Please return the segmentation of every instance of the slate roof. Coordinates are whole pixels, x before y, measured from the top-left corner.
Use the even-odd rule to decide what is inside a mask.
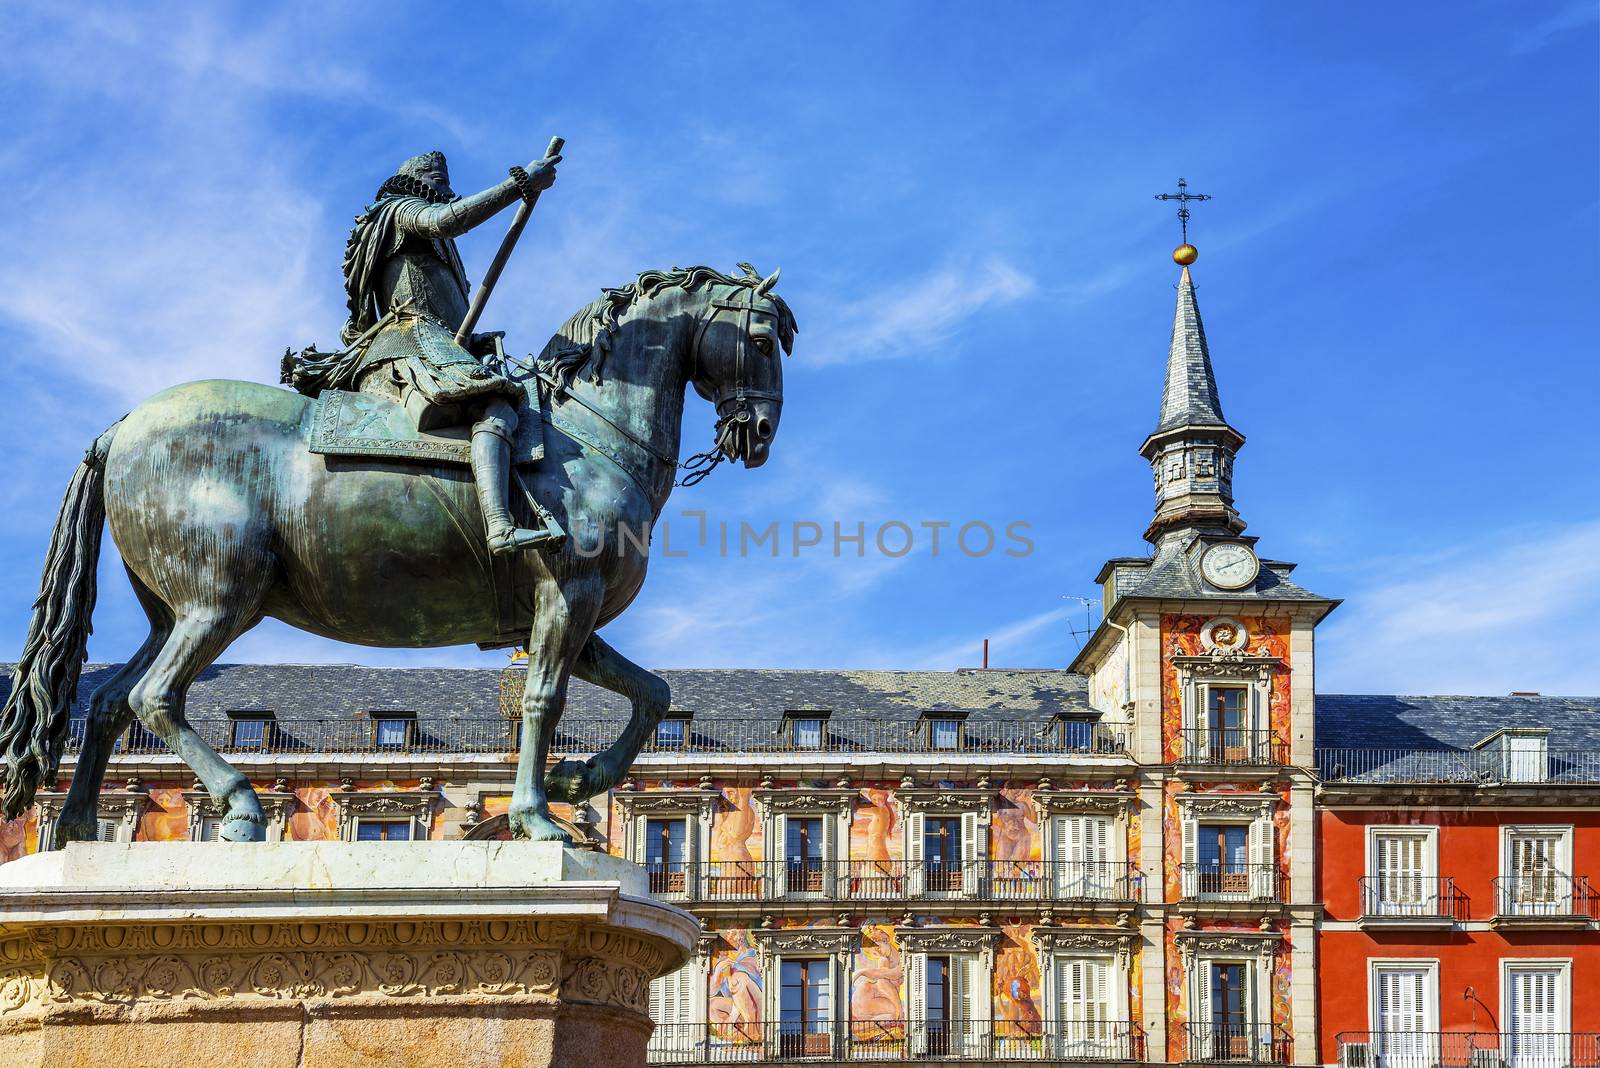
[[[1089,713],[1086,677],[1058,669],[959,670],[950,672],[711,669],[661,670],[672,688],[674,707],[693,711],[697,717],[769,721],[775,728],[790,709],[827,709],[838,719],[912,722],[928,710],[965,711],[987,719],[1039,720],[1060,713]],[[420,722],[499,717],[500,672],[496,669],[386,668],[347,665],[218,664],[203,672],[190,691],[187,710],[192,722],[222,719],[229,711],[272,710],[280,721],[346,718],[372,711],[415,711]],[[575,679],[569,693],[568,722],[621,719],[629,710],[621,698]],[[90,694],[116,670],[114,665],[86,664],[73,716],[85,715]],[[11,665],[2,665],[0,695],[10,693]]]
[[[1549,744],[1552,749],[1600,749],[1600,697],[1573,697],[1320,695],[1316,697],[1316,747],[1321,748],[1364,748],[1415,749],[1468,748],[1502,728],[1550,727]]]
[[[1205,333],[1188,267],[1184,267],[1181,275],[1159,420],[1155,434],[1186,426],[1204,426],[1227,425],[1222,412]]]
[[[1287,577],[1292,570],[1292,565],[1263,560],[1253,587],[1220,593],[1205,583],[1199,573],[1196,563],[1181,545],[1175,545],[1152,559],[1144,577],[1127,590],[1119,592],[1119,596],[1179,599],[1274,600],[1324,601],[1328,600],[1299,586]]]

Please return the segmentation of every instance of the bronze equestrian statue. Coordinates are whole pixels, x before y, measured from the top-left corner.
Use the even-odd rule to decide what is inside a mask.
[[[188,687],[234,640],[267,616],[332,639],[378,647],[526,644],[528,655],[517,778],[508,818],[517,837],[565,841],[547,800],[581,801],[618,783],[670,703],[666,682],[620,655],[594,632],[629,607],[646,577],[648,535],[676,481],[685,390],[690,386],[717,408],[715,456],[757,467],[766,461],[782,409],[782,355],[792,350],[797,322],[772,285],[746,264],[736,277],[705,267],[646,272],[574,313],[529,367],[480,363],[497,339],[477,334],[463,349],[451,340],[465,310],[466,283],[451,239],[554,180],[554,154],[481,194],[453,200],[442,156],[416,157],[387,182],[352,234],[345,264],[351,314],[343,353],[307,353],[290,368],[298,386],[317,397],[252,382],[213,380],[174,386],[140,405],[96,439],[70,481],[50,544],[31,626],[0,721],[1,816],[17,818],[58,771],[90,630],[103,525],[108,524],[151,629],[142,646],[91,698],[78,763],[50,847],[95,838],[97,798],[112,748],[134,715],[190,766],[224,810],[223,839],[262,841],[265,817],[250,783],[198,734],[183,715]],[[545,772],[549,750],[572,675],[627,697],[632,716],[614,745],[584,762],[566,760]],[[339,412],[356,412],[353,433],[320,444]]]

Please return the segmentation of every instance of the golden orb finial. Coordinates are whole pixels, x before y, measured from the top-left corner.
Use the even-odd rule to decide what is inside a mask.
[[[1198,257],[1198,250],[1191,244],[1185,243],[1175,248],[1172,254],[1173,261],[1182,266],[1188,266],[1194,263]]]

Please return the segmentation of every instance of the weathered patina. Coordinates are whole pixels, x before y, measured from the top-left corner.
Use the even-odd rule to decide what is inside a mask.
[[[5,817],[16,817],[58,770],[90,626],[102,527],[108,524],[152,629],[146,641],[91,699],[80,755],[52,845],[95,836],[96,798],[116,739],[134,714],[192,768],[225,813],[223,838],[251,842],[263,838],[263,812],[248,781],[197,734],[183,717],[187,687],[240,635],[268,616],[331,639],[384,648],[527,642],[528,664],[516,785],[509,814],[514,834],[542,841],[567,838],[549,816],[547,799],[581,801],[619,782],[670,701],[666,682],[623,657],[594,632],[629,606],[646,576],[648,534],[674,486],[686,386],[715,403],[719,455],[754,468],[766,461],[782,407],[782,354],[792,349],[796,321],[767,278],[743,264],[738,276],[703,267],[647,272],[582,308],[555,334],[531,366],[504,367],[505,388],[536,398],[544,427],[543,458],[523,469],[528,517],[547,512],[567,537],[538,550],[501,556],[488,550],[493,524],[465,465],[422,459],[371,459],[311,452],[311,398],[248,381],[204,381],[174,387],[146,401],[97,439],[71,479],[54,532],[32,623],[0,721]],[[357,271],[375,303],[354,302],[347,337],[370,339],[395,326],[401,294],[434,310],[415,318],[444,326],[466,308],[459,269],[445,243],[406,262],[407,241],[442,242],[460,229],[439,220],[471,199],[433,204],[418,194],[384,208],[391,216],[433,220],[423,237],[381,237],[375,249],[400,244],[401,254]],[[545,774],[552,739],[573,674],[629,698],[633,716],[614,745],[584,762],[564,761]],[[402,346],[393,359],[355,361],[374,390],[402,404],[407,386],[427,395],[439,364]],[[484,204],[509,204],[502,190]]]

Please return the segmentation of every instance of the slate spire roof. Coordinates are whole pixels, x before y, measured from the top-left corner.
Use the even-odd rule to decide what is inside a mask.
[[[1160,413],[1156,434],[1186,426],[1209,426],[1228,425],[1223,415],[1203,324],[1189,268],[1184,266],[1181,274]]]

